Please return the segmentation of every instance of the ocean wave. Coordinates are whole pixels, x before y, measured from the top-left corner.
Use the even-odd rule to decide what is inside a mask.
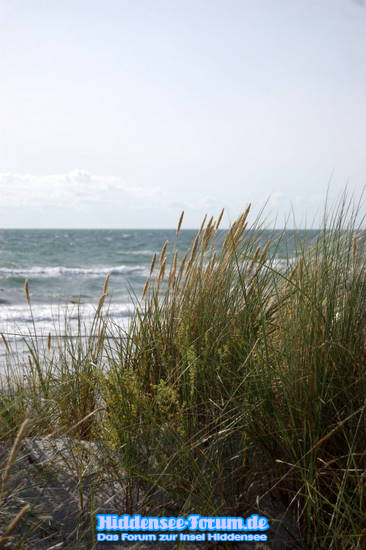
[[[65,319],[67,319],[68,331],[69,334],[78,334],[80,320],[84,331],[91,327],[96,310],[96,304],[85,304],[79,307],[67,305],[57,306],[53,306],[49,304],[32,304],[33,319],[27,306],[17,304],[4,309],[0,308],[0,333],[4,334],[9,341],[14,341],[23,340],[27,335],[35,333],[39,336],[46,336],[50,333],[56,335],[65,333]],[[121,328],[127,328],[134,310],[133,304],[129,303],[122,304],[113,304],[105,307],[104,314],[104,318],[117,326]],[[3,347],[0,338],[0,356]]]
[[[79,316],[83,319],[92,318],[96,312],[97,304],[88,304],[79,305],[62,305],[56,306],[48,304],[32,304],[32,315],[28,306],[19,304],[13,305],[6,308],[0,308],[0,324],[4,322],[15,323],[19,322],[24,323],[33,323],[33,319],[36,322],[62,320],[66,316],[68,320],[77,320]],[[112,318],[125,317],[131,316],[134,310],[133,304],[129,303],[115,304],[106,305],[104,311],[105,315]]]
[[[119,253],[123,253],[127,255],[144,255],[150,256],[152,257],[156,251],[144,249],[145,250],[130,250],[128,251],[124,250],[120,250]]]
[[[91,267],[87,268],[77,267],[51,266],[35,266],[28,268],[0,268],[0,276],[11,277],[40,277],[55,278],[65,276],[82,276],[101,277],[109,274],[114,275],[122,275],[144,270],[146,266],[135,265],[131,266],[125,265],[118,265],[120,266],[100,267]]]

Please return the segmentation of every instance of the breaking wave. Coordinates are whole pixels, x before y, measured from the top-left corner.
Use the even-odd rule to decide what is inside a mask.
[[[114,275],[123,275],[145,270],[145,266],[136,265],[132,266],[124,265],[119,266],[82,268],[78,267],[50,266],[35,266],[28,268],[0,268],[0,276],[9,277],[40,277],[55,278],[65,276],[73,276],[98,277],[105,276],[109,274]]]

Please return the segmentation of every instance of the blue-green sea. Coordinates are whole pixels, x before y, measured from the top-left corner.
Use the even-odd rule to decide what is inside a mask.
[[[70,319],[77,319],[79,307],[82,312],[85,320],[91,319],[103,287],[104,278],[110,273],[109,314],[115,322],[125,326],[133,310],[134,301],[140,298],[154,252],[159,252],[166,239],[171,247],[175,246],[180,252],[185,252],[192,242],[196,234],[196,230],[182,230],[177,241],[175,230],[78,230],[68,229],[42,230],[4,229],[0,231],[0,332],[6,334],[9,339],[15,338],[34,329],[30,311],[24,296],[24,281],[29,280],[33,316],[38,334],[46,334],[55,330],[55,320],[60,318],[67,308]],[[287,252],[282,249],[278,252],[279,262],[281,257],[291,255],[293,232],[287,231]],[[308,231],[307,236],[313,237],[316,232]],[[264,237],[268,236],[272,232],[266,231]]]

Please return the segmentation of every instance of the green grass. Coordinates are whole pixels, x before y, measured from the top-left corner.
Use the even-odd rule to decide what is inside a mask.
[[[106,283],[90,336],[86,338],[80,325],[78,338],[63,338],[45,358],[37,340],[28,339],[30,366],[22,379],[15,382],[10,367],[8,384],[13,390],[2,393],[0,434],[4,442],[13,439],[24,419],[28,418],[28,435],[67,434],[79,439],[104,441],[104,463],[127,472],[129,483],[143,488],[147,495],[164,495],[164,505],[185,514],[195,512],[204,515],[247,515],[267,504],[269,496],[289,510],[299,525],[302,540],[312,549],[364,549],[366,542],[366,417],[366,339],[366,271],[365,238],[358,212],[345,197],[331,212],[324,215],[324,226],[310,247],[299,236],[286,267],[277,268],[276,251],[286,246],[285,232],[265,244],[259,218],[250,227],[248,210],[233,224],[223,240],[214,220],[204,223],[185,259],[177,256],[175,245],[163,247],[126,334],[104,321],[103,303],[109,287]]]

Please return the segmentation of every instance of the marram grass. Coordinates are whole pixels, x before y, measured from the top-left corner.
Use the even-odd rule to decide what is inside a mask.
[[[268,499],[280,503],[297,520],[301,541],[314,549],[363,549],[366,544],[366,421],[365,417],[366,397],[366,299],[365,240],[357,214],[344,199],[332,214],[326,213],[323,227],[310,247],[299,237],[289,262],[279,270],[275,253],[286,246],[286,231],[265,243],[260,219],[251,224],[249,206],[225,233],[218,228],[223,216],[204,220],[189,251],[180,259],[174,244],[166,242],[152,260],[150,274],[126,334],[105,322],[103,314],[109,285],[106,280],[97,308],[91,334],[85,335],[79,322],[79,332],[64,339],[49,337],[45,355],[37,341],[28,338],[29,367],[22,378],[13,376],[15,365],[10,363],[7,385],[1,395],[1,439],[19,441],[19,430],[26,417],[28,435],[65,434],[81,439],[103,441],[106,465],[125,470],[131,483],[141,486],[147,495],[163,494],[165,506],[185,514],[193,512],[209,515],[244,515],[268,506]],[[3,465],[3,486],[8,484],[13,457]],[[15,517],[7,517],[4,499],[4,534]],[[176,231],[177,239],[185,220],[182,212]],[[31,308],[28,282],[24,288]],[[4,347],[11,346],[3,335]],[[10,532],[16,538],[16,525]]]

